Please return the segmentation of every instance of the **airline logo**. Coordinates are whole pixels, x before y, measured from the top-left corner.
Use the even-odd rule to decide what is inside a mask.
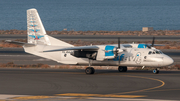
[[[28,35],[33,38],[35,39],[33,40],[38,40],[43,37],[45,36],[41,35],[36,35],[38,36],[32,35]]]
[[[34,31],[34,29],[30,29],[30,31],[36,32],[41,31],[39,29],[35,29]]]
[[[38,25],[29,25],[32,27],[36,27]]]

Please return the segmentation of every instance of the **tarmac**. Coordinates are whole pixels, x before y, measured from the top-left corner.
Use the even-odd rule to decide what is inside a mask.
[[[179,101],[180,99],[180,71],[160,71],[160,74],[152,74],[152,71],[146,71],[148,70],[140,71],[134,71],[130,70],[124,73],[121,73],[116,70],[96,70],[95,75],[86,75],[82,69],[75,69],[71,70],[61,69],[16,69],[10,68],[12,69],[0,69],[0,101],[9,100],[17,101],[21,100],[30,101],[49,101],[51,100],[56,101],[60,100],[65,101],[90,101],[88,100],[99,101],[101,100],[106,101],[138,101]]]

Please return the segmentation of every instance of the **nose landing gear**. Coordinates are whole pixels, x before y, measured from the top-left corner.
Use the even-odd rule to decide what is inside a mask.
[[[158,74],[159,73],[159,69],[157,68],[153,70],[154,75],[155,74]]]

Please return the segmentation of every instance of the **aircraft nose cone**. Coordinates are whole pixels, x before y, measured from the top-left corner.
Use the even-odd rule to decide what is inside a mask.
[[[174,61],[171,57],[167,56],[164,58],[164,65],[168,66],[169,65],[173,64],[174,62]]]

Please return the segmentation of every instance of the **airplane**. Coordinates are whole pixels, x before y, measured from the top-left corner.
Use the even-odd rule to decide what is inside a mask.
[[[88,65],[88,66],[85,70],[86,75],[87,74],[94,74],[95,70],[92,66],[118,66],[118,71],[121,72],[126,72],[128,66],[133,67],[142,67],[142,69],[145,67],[155,67],[157,68],[153,70],[154,75],[159,73],[159,67],[168,66],[174,63],[173,59],[163,53],[159,50],[153,47],[158,45],[154,44],[154,36],[153,39],[152,44],[134,44],[136,43],[128,44],[120,44],[120,38],[116,38],[118,39],[118,44],[108,45],[100,45],[78,46],[74,46],[70,44],[52,37],[48,35],[47,34],[44,27],[42,23],[39,15],[36,9],[32,8],[27,10],[27,43],[14,41],[10,40],[6,40],[6,42],[22,45],[24,49],[27,53],[52,60],[62,64],[79,65]]]

